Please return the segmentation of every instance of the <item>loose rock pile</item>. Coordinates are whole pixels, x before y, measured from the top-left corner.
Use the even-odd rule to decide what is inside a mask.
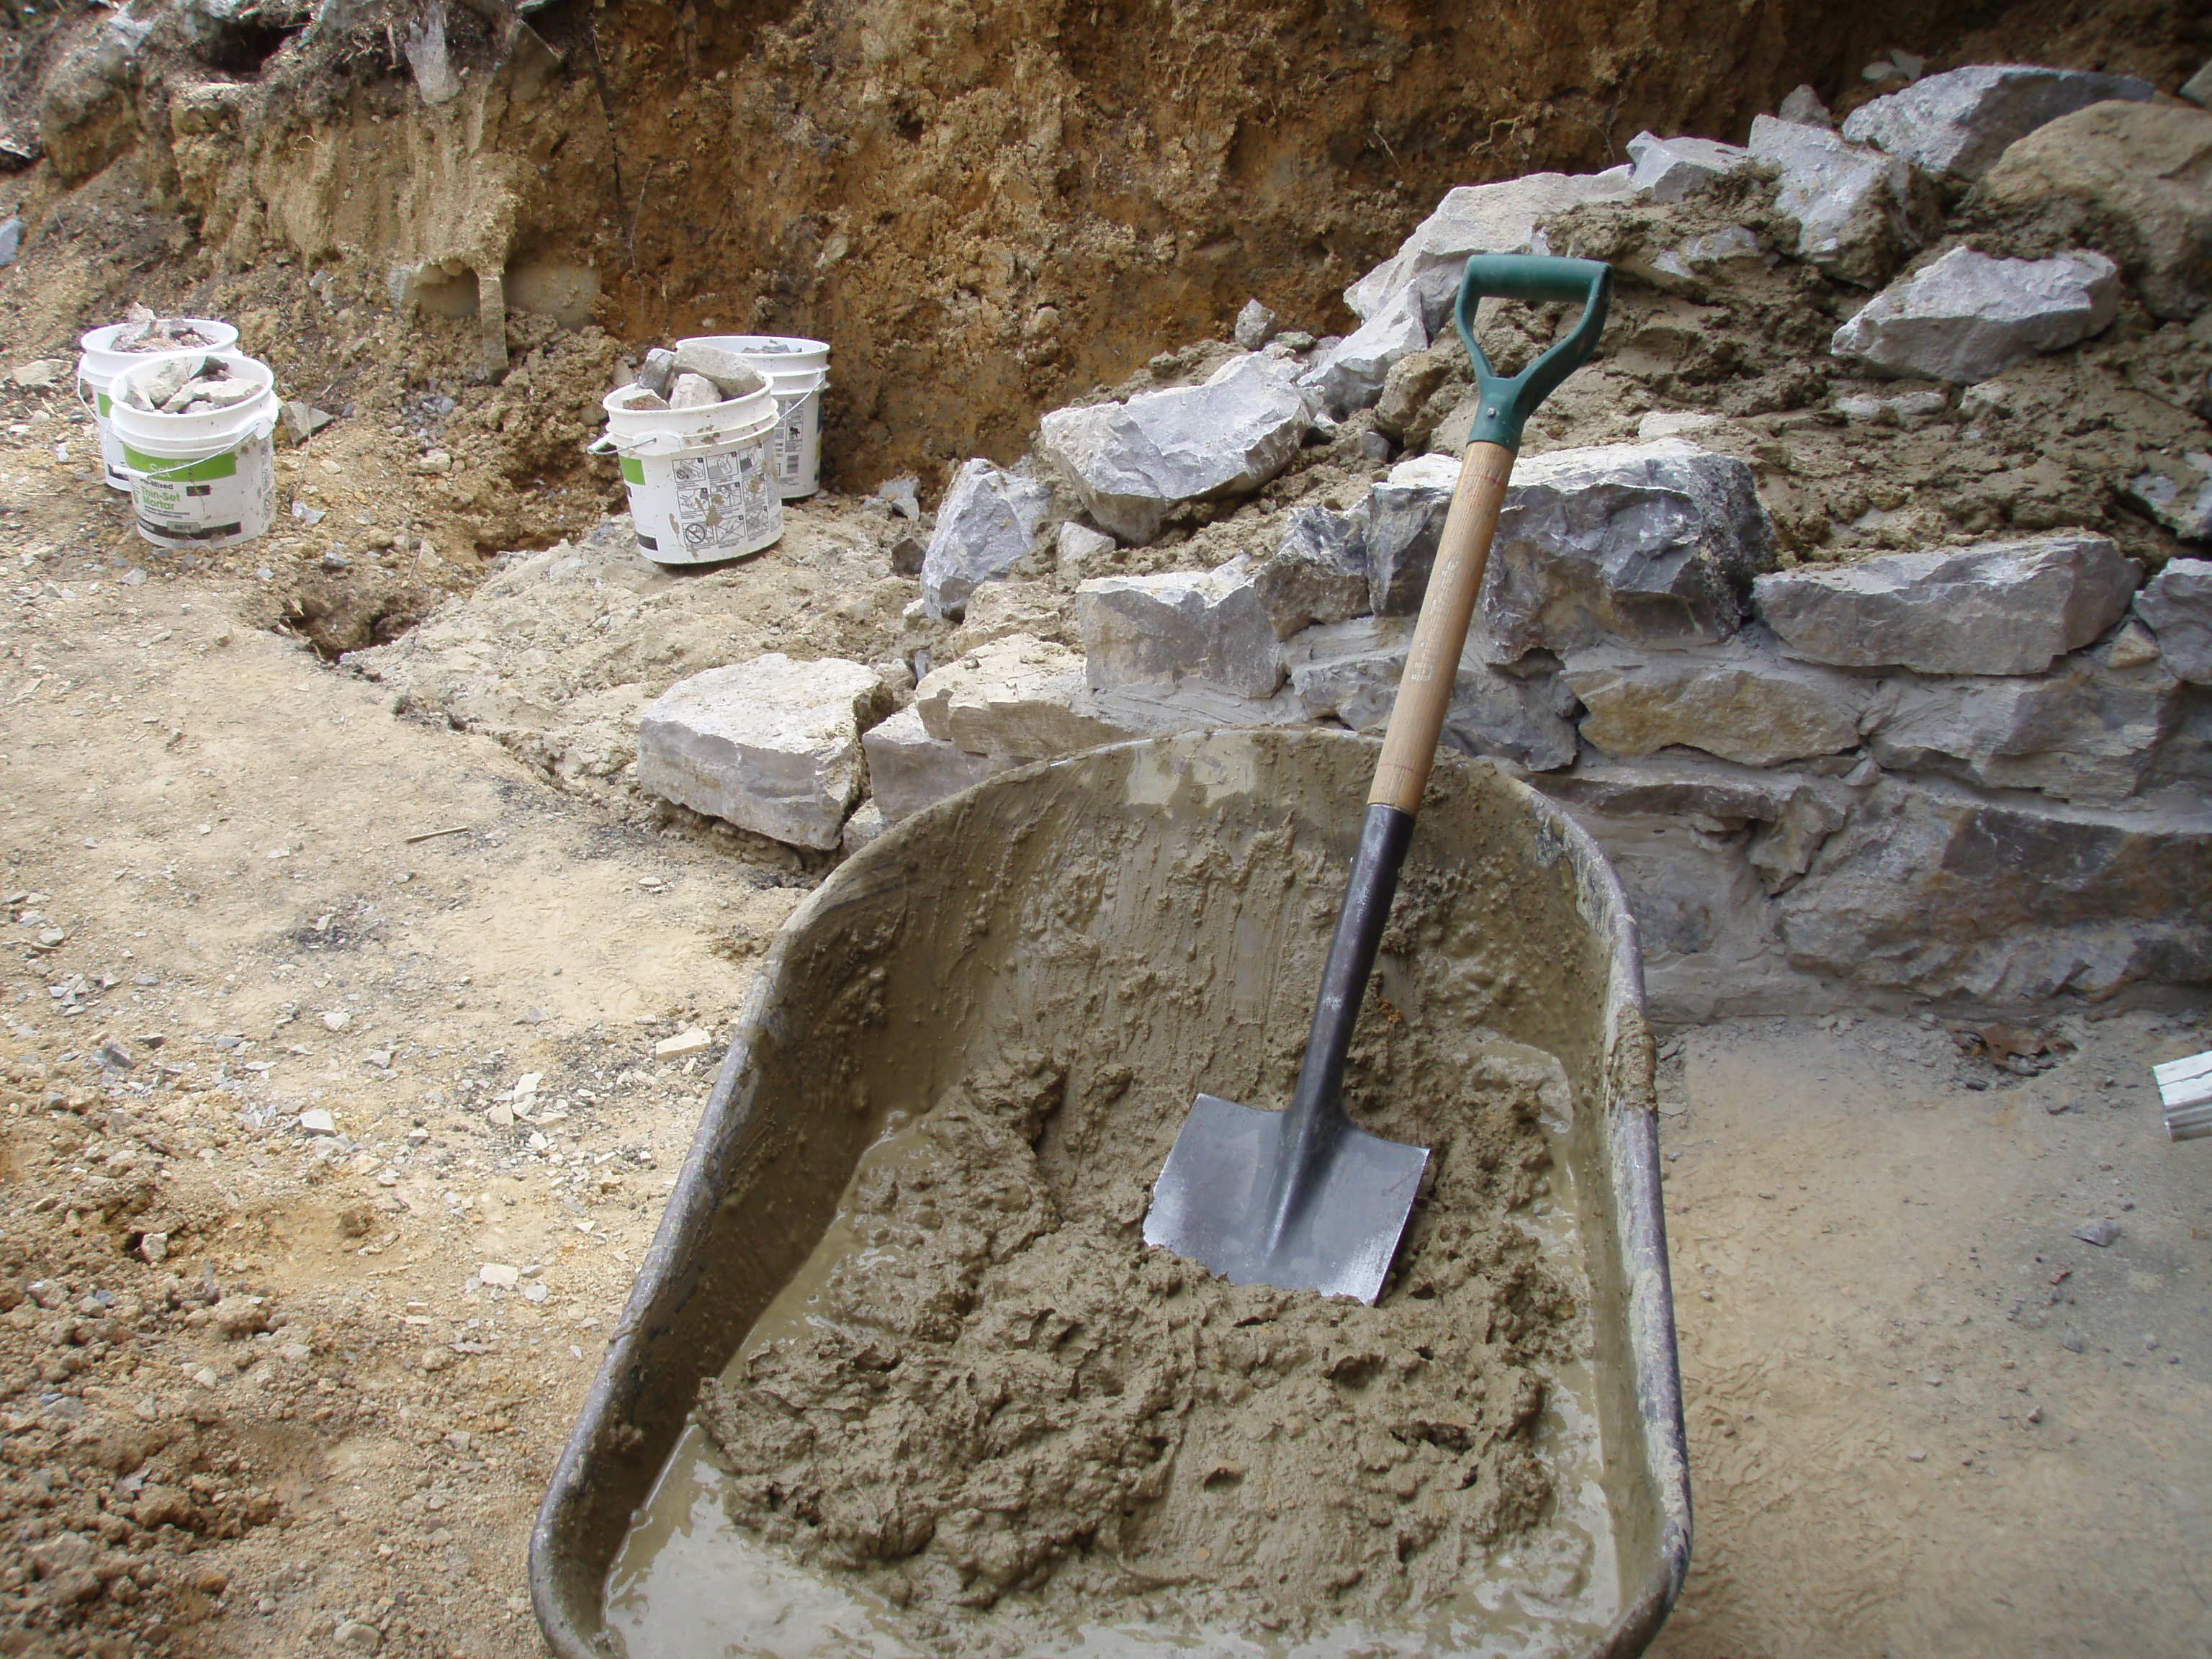
[[[2212,585],[2196,549],[2212,538],[2212,315],[2202,290],[2212,201],[2189,158],[2212,155],[2212,113],[2161,103],[2124,78],[2002,64],[1929,76],[1834,123],[1808,94],[1754,121],[1747,146],[1639,134],[1628,166],[1588,176],[1542,174],[1456,190],[1345,298],[1361,326],[1337,340],[1288,332],[1255,301],[1225,339],[1164,354],[1123,386],[1043,416],[1035,454],[1012,469],[969,459],[937,509],[894,669],[833,659],[778,676],[787,692],[717,708],[729,741],[804,759],[736,769],[720,815],[761,825],[805,793],[803,846],[823,847],[866,796],[845,756],[858,743],[874,809],[854,818],[848,847],[993,772],[1111,740],[1220,725],[1320,721],[1376,730],[1387,717],[1474,408],[1449,312],[1468,253],[1537,250],[1611,258],[1625,277],[1605,350],[1531,424],[1451,704],[1446,742],[1517,769],[1569,807],[1611,852],[1636,902],[1656,1006],[1668,1018],[1897,996],[2000,1004],[2212,978],[2212,933],[2191,896],[2212,890]],[[1565,324],[1565,308],[1492,305],[1480,324],[1492,361],[1524,362]],[[706,721],[647,734],[639,775],[708,735]]]
[[[260,389],[249,380],[232,376],[221,359],[179,357],[149,370],[118,377],[114,388],[115,400],[141,410],[188,415],[202,414],[245,403],[258,395]]]

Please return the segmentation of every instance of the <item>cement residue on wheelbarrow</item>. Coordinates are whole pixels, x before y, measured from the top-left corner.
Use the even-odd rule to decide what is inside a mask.
[[[1673,1597],[1687,1547],[1672,1349],[1650,1161],[1649,1039],[1637,1012],[1632,933],[1609,872],[1556,810],[1485,766],[1439,771],[1354,1049],[1346,1097],[1359,1125],[1437,1153],[1394,1281],[1377,1307],[1226,1283],[1141,1240],[1148,1189],[1197,1090],[1278,1103],[1293,1081],[1372,746],[1350,736],[1232,732],[1109,750],[1000,778],[919,816],[840,868],[781,936],[613,1351],[541,1516],[534,1561],[541,1619],[562,1653],[1123,1651],[1637,1651]]]

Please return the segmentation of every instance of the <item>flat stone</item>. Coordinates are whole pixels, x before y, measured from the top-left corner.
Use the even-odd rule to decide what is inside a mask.
[[[1908,216],[1911,181],[1909,165],[1873,148],[1850,143],[1835,132],[1759,114],[1753,118],[1748,147],[1753,158],[1776,167],[1779,174],[1776,206],[1800,224],[1796,255],[1844,280],[1870,286],[1884,276],[1899,250],[1917,244]]]
[[[685,373],[676,375],[668,398],[669,408],[674,410],[708,407],[725,401],[725,396],[714,381],[703,375]]]
[[[1626,149],[1632,166],[1631,183],[1640,196],[1658,203],[1677,202],[1746,165],[1752,157],[1746,148],[1705,138],[1686,137],[1662,139],[1646,130],[1627,142]]]
[[[975,589],[985,582],[1003,580],[1031,550],[1051,503],[1048,486],[1022,471],[1006,471],[980,458],[964,463],[939,505],[922,567],[922,596],[927,612],[932,618],[959,617]]]
[[[683,375],[698,375],[714,383],[722,400],[750,396],[764,389],[768,384],[763,374],[744,357],[725,348],[695,341],[678,344],[673,354],[673,368],[680,387]]]
[[[514,1288],[519,1285],[520,1278],[520,1269],[511,1263],[487,1262],[480,1266],[477,1277],[481,1284],[503,1288]]]
[[[1402,291],[1411,288],[1420,295],[1424,321],[1433,334],[1449,319],[1468,255],[1479,252],[1550,252],[1550,246],[1537,227],[1540,221],[1587,203],[1632,198],[1631,169],[1623,165],[1593,175],[1540,172],[1500,182],[1453,189],[1389,259],[1343,291],[1346,304],[1363,321],[1377,316]]]
[[[656,1059],[677,1059],[690,1057],[708,1052],[712,1046],[711,1033],[703,1028],[691,1025],[669,1037],[658,1040],[653,1047]]]
[[[1700,410],[1653,410],[1640,416],[1637,430],[1638,442],[1648,442],[1664,438],[1675,437],[1685,438],[1725,425],[1725,417],[1716,413]]]
[[[332,1114],[325,1109],[313,1108],[301,1113],[298,1125],[304,1133],[313,1135],[328,1136],[337,1134],[337,1129]]]
[[[9,377],[17,386],[27,389],[46,389],[57,385],[71,366],[68,359],[55,358],[33,360],[15,366],[9,373]]]
[[[1020,633],[1003,637],[934,669],[919,683],[913,708],[928,736],[969,753],[1016,765],[1121,740],[1128,733],[1097,712],[1090,696],[1084,658],[1061,646]]]
[[[1443,744],[1458,752],[1502,758],[1533,771],[1555,770],[1573,762],[1577,748],[1571,695],[1557,676],[1523,677],[1499,672],[1471,648],[1463,653],[1447,712]],[[1352,730],[1378,732],[1388,726],[1409,649],[1413,624],[1412,618],[1368,617],[1311,629],[1288,641],[1291,690],[1310,718],[1334,718]]]
[[[1305,398],[1273,362],[1250,353],[1226,362],[1203,385],[1142,394],[1127,402],[1051,410],[1041,420],[1039,450],[1067,477],[1093,522],[1126,543],[1142,544],[1155,539],[1167,511],[1184,501],[1231,498],[1250,494],[1281,471],[1296,453],[1312,418]]]
[[[2212,112],[2174,103],[2105,102],[2063,116],[2013,144],[1976,186],[1962,210],[1972,220],[2015,243],[2044,249],[2078,245],[2094,247],[2116,259],[2148,309],[2160,318],[2186,320],[2212,304]]]
[[[1094,692],[1087,684],[1082,659],[1061,647],[1027,636],[1013,635],[995,641],[926,676],[917,690],[915,708],[930,736],[1008,766],[1048,759],[1130,738],[1221,727],[1295,724],[1304,721],[1304,708],[1289,691],[1265,700],[1244,698],[1204,680],[1188,679],[1174,684],[1138,684]]]
[[[1286,639],[1313,623],[1334,623],[1360,614],[1369,608],[1369,577],[1362,532],[1364,521],[1316,505],[1293,508],[1273,556],[1251,568],[1251,580],[1278,639]]]
[[[2108,1248],[2122,1237],[2122,1231],[2118,1224],[2108,1218],[2091,1219],[2073,1230],[2071,1237],[2100,1249]]]
[[[864,774],[860,734],[887,712],[888,693],[873,669],[841,659],[798,662],[781,653],[769,653],[742,663],[707,671],[678,682],[647,707],[640,717],[636,780],[641,787],[692,809],[789,844],[825,850],[837,846],[844,820],[860,794]]]
[[[2056,659],[2099,637],[2124,612],[2137,580],[2136,570],[2108,537],[2068,531],[2035,538],[1935,552],[1881,556],[1844,568],[1802,569],[1759,576],[1753,585],[1753,605],[1788,654],[1807,661],[1856,668],[1899,666],[1933,674],[2014,675],[2042,673]]]
[[[2038,1001],[2065,993],[2102,998],[2136,981],[2190,984],[2212,975],[2212,932],[2204,926],[2202,895],[2212,890],[2212,813],[2063,805],[2016,795],[1998,801],[1960,785],[1903,778],[1887,775],[1822,849],[1807,878],[1778,900],[1779,936],[1794,966],[1870,986],[2000,1004]]]
[[[1735,634],[1745,613],[1748,584],[1774,562],[1773,532],[1747,465],[1677,438],[1651,442],[1558,450],[1518,460],[1503,509],[1480,611],[1491,659],[1509,662],[1539,647],[1559,653],[1615,640],[1659,649],[1716,643]],[[1370,574],[1382,571],[1370,526]],[[1393,580],[1391,608],[1401,604]]]
[[[1257,351],[1266,346],[1277,332],[1277,314],[1255,298],[1248,300],[1235,320],[1233,336],[1235,343],[1245,351]]]
[[[1865,679],[1787,659],[1753,630],[1695,653],[1650,653],[1610,646],[1570,653],[1565,659],[1565,681],[1589,711],[1579,727],[1583,739],[1615,758],[1636,758],[1680,744],[1743,764],[1761,768],[1855,749],[1860,743],[1859,719],[1874,690]]]
[[[301,400],[284,400],[280,408],[280,418],[286,435],[293,444],[304,443],[316,433],[331,424],[335,418],[332,415]]]
[[[1830,347],[1835,356],[1865,362],[1889,372],[1967,385],[1989,379],[2032,356],[2062,349],[2105,330],[2116,316],[2120,295],[2119,268],[2102,254],[2078,249],[2043,261],[1996,258],[1960,246],[1919,270],[1893,283],[1834,332]]]
[[[1076,618],[1087,665],[1088,683],[1095,690],[1139,684],[1173,684],[1189,677],[1209,681],[1242,696],[1261,699],[1273,696],[1284,678],[1273,622],[1244,562],[1238,560],[1204,573],[1171,572],[1146,576],[1113,576],[1085,581],[1076,593]]]
[[[951,741],[930,736],[918,708],[911,706],[870,728],[860,739],[866,757],[872,800],[885,824],[895,824],[925,807],[956,793],[1012,763],[1005,758],[969,753]]]
[[[1942,416],[1949,407],[1949,395],[1932,387],[1881,394],[1854,393],[1838,397],[1832,406],[1850,422],[1878,425],[1894,425],[1911,430],[1927,425]]]
[[[2190,450],[2179,458],[2153,457],[2162,464],[2119,481],[2122,493],[2179,538],[2202,543],[2212,543],[2212,453]]]
[[[2148,82],[2130,76],[2027,65],[1972,65],[1925,76],[1903,90],[1873,100],[1853,112],[1842,124],[1842,137],[1853,143],[1873,144],[1928,173],[1974,180],[1984,175],[2012,143],[2060,117],[2106,100],[2148,100],[2155,89]]]
[[[1430,334],[1421,292],[1412,288],[1403,289],[1358,329],[1321,356],[1297,383],[1314,392],[1337,419],[1372,405],[1379,399],[1390,368],[1401,359],[1428,348]]]
[[[1863,719],[1873,757],[1891,769],[1954,776],[1990,787],[2033,789],[2068,800],[2118,800],[2140,790],[2176,720],[2179,682],[2169,668],[2154,664],[2120,670],[2078,653],[2033,677],[1985,676],[1933,680],[1899,678],[1886,681]]]
[[[2197,685],[2212,687],[2212,559],[2173,558],[2135,595],[2134,612],[2154,635],[2160,658],[2172,673]]]

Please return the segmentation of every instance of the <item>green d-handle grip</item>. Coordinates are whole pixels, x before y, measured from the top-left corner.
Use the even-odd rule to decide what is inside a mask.
[[[1491,442],[1517,452],[1526,420],[1553,390],[1594,355],[1606,323],[1612,287],[1612,268],[1601,261],[1530,255],[1479,254],[1468,258],[1457,297],[1454,320],[1476,374],[1481,406],[1469,434],[1469,442]],[[1582,301],[1585,307],[1573,329],[1512,378],[1498,375],[1477,342],[1474,329],[1476,310],[1486,296],[1533,302]]]

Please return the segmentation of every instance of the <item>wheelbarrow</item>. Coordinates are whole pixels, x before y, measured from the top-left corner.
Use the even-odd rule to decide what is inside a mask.
[[[1342,731],[1228,731],[1121,744],[1000,775],[911,817],[839,866],[792,915],[769,951],[659,1228],[537,1517],[528,1566],[535,1610],[547,1641],[563,1659],[604,1659],[626,1651],[605,1603],[611,1567],[686,1425],[702,1382],[725,1370],[753,1325],[824,1237],[859,1158],[897,1114],[919,1115],[983,1060],[1012,1018],[1040,1041],[1030,958],[1037,927],[1079,925],[1097,939],[1101,962],[1152,949],[1210,949],[1223,956],[1222,997],[1160,1000],[1141,1025],[1161,1042],[1206,1027],[1212,1068],[1250,1076],[1267,1048],[1302,1033],[1328,942],[1309,891],[1294,905],[1258,903],[1225,872],[1261,843],[1315,851],[1340,872],[1351,858],[1378,745]],[[1616,1593],[1606,1619],[1553,1653],[1626,1656],[1643,1650],[1680,1592],[1692,1538],[1684,1434],[1656,1156],[1651,1036],[1644,1016],[1638,935],[1620,884],[1595,844],[1556,805],[1487,763],[1446,757],[1431,779],[1406,879],[1455,879],[1480,908],[1515,988],[1480,1011],[1487,1031],[1554,1055],[1568,1079],[1575,1109],[1553,1148],[1574,1191],[1593,1350],[1591,1392]],[[1120,896],[1067,923],[1069,869],[1079,862]],[[1407,984],[1408,1018],[1474,1024],[1469,1010]],[[1141,1064],[1146,1056],[1079,1029],[1062,1034],[1079,1066],[1087,1047],[1113,1047],[1091,1064]],[[1179,1102],[1144,1169],[1148,1181],[1182,1115]],[[1149,902],[1170,869],[1180,872],[1173,905]]]

